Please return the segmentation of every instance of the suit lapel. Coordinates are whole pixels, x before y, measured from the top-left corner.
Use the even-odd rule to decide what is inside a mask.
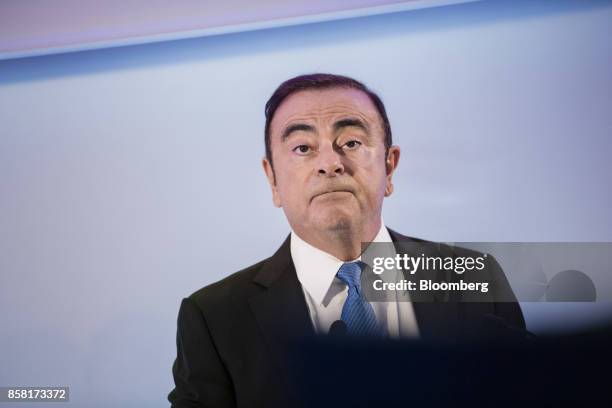
[[[249,299],[249,304],[270,350],[277,358],[277,362],[286,369],[287,358],[291,344],[296,341],[315,335],[302,289],[297,277],[290,251],[290,235],[275,254],[267,260],[253,280],[265,290]]]
[[[412,304],[421,337],[434,337],[451,330],[458,320],[460,305],[443,300],[444,295],[435,296],[430,293],[423,293],[417,292],[416,296],[411,294]],[[405,236],[402,235],[388,228],[388,230],[398,254],[402,254],[406,253],[412,256],[418,256],[422,253],[429,255],[434,255],[435,249],[433,243]],[[431,278],[440,281],[443,278],[439,275]],[[411,275],[406,275],[406,279],[411,279]],[[406,242],[409,245],[401,245]],[[416,254],[414,249],[418,249]]]

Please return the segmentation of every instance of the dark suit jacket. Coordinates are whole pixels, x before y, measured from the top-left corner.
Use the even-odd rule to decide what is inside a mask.
[[[175,385],[168,398],[173,407],[248,407],[295,406],[299,405],[292,395],[287,354],[291,340],[308,338],[314,334],[308,310],[290,253],[290,236],[273,256],[197,291],[187,298],[183,299],[178,316],[177,345],[177,357],[173,366]],[[509,325],[524,329],[525,325],[522,313],[517,302],[480,302],[474,303],[438,302],[434,301],[414,302],[413,306],[421,338],[426,339],[460,332],[471,323],[482,321],[484,316],[496,316]],[[498,290],[511,291],[501,269],[495,267],[488,279],[494,281]],[[388,230],[393,242],[425,242]]]

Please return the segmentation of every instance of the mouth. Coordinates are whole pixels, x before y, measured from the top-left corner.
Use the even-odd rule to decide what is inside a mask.
[[[316,198],[333,195],[352,194],[353,194],[353,192],[349,190],[344,189],[340,189],[338,190],[334,190],[324,191],[314,195],[311,199],[311,201],[315,199]]]

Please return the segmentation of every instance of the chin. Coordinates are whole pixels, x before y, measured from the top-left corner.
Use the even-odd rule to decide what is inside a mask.
[[[339,231],[351,229],[356,224],[357,218],[353,215],[347,213],[343,211],[331,211],[324,214],[319,214],[313,222],[320,230]]]

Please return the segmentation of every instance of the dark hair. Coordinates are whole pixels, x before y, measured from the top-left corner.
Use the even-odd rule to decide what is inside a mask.
[[[287,97],[300,91],[307,90],[315,90],[335,88],[352,88],[363,92],[368,96],[376,108],[381,118],[384,134],[384,142],[387,151],[391,147],[392,143],[392,135],[390,125],[383,102],[378,95],[369,89],[362,83],[352,78],[344,76],[324,73],[316,73],[314,74],[302,75],[290,79],[282,83],[274,92],[265,105],[265,141],[266,157],[272,166],[272,156],[270,142],[270,126],[275,113],[278,108]]]

